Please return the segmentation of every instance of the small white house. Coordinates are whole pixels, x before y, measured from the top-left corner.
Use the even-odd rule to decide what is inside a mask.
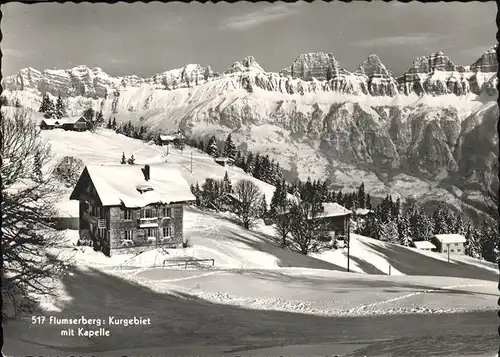
[[[232,166],[234,163],[234,159],[227,157],[218,157],[214,159],[215,162],[220,165],[225,167],[230,166]]]
[[[413,242],[414,247],[420,250],[428,251],[432,251],[436,249],[436,246],[432,243],[429,241],[417,241]]]
[[[443,253],[453,253],[464,254],[466,238],[462,235],[458,234],[436,234],[430,239],[436,246],[438,252]]]

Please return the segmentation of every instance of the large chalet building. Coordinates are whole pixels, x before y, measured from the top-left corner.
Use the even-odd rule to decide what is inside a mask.
[[[164,164],[148,166],[128,165],[86,166],[82,173],[69,199],[79,201],[79,232],[81,241],[91,242],[96,246],[100,247],[104,254],[109,255],[114,251],[119,251],[131,247],[163,245],[172,248],[181,248],[184,242],[183,229],[183,206],[195,200],[188,183],[179,171],[168,167]]]
[[[350,220],[353,212],[337,203],[331,202],[327,203],[323,203],[323,212],[318,217],[314,218],[321,223],[318,232],[327,239],[337,239],[348,240],[350,233]]]
[[[40,123],[40,128],[43,130],[61,129],[73,131],[85,131],[91,129],[93,124],[86,119],[82,116],[74,117],[58,119],[51,118],[47,119],[43,119]]]

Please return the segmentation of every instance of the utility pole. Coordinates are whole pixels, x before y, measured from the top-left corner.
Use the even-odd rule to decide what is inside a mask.
[[[346,216],[348,217],[347,230],[347,272],[350,272],[350,216]]]
[[[447,246],[448,260],[448,264],[450,261],[450,245],[448,242]]]

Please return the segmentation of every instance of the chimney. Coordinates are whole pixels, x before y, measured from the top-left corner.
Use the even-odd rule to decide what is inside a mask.
[[[144,169],[143,170],[144,176],[146,181],[149,181],[150,179],[150,167],[149,165],[145,165]]]

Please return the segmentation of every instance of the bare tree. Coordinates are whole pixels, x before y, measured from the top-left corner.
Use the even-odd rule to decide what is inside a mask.
[[[300,253],[306,255],[310,252],[317,252],[326,247],[326,243],[320,240],[324,224],[320,216],[323,210],[322,204],[319,202],[310,202],[304,201],[300,202],[296,201],[291,201],[289,214],[290,218],[291,247]]]
[[[66,156],[60,160],[55,170],[55,174],[57,179],[66,184],[70,186],[75,186],[84,168],[84,163],[81,159],[70,156]]]
[[[2,213],[1,241],[3,254],[2,293],[9,298],[16,315],[28,311],[36,299],[35,295],[51,295],[54,291],[56,277],[65,271],[66,262],[53,255],[50,249],[60,245],[61,235],[54,229],[55,223],[56,207],[52,204],[60,198],[60,191],[54,183],[52,174],[47,169],[50,158],[50,147],[40,138],[38,126],[25,110],[19,108],[13,114],[6,117],[1,114],[0,133],[3,139],[1,146],[1,168],[0,166],[2,199],[1,205]],[[37,166],[41,170],[34,170]]]
[[[290,207],[292,203],[288,203],[284,206],[280,207],[276,209],[274,222],[275,224],[275,229],[276,235],[279,240],[281,246],[285,248],[288,244],[287,240],[291,231],[291,217],[288,211],[288,207]]]
[[[240,218],[242,224],[247,230],[253,224],[258,216],[260,205],[259,205],[262,194],[259,188],[256,184],[249,180],[244,179],[237,182],[234,188],[234,193],[238,198],[239,201],[236,205],[236,212]]]

